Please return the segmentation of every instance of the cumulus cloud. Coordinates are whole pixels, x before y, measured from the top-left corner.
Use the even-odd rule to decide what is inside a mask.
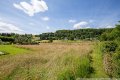
[[[22,33],[23,31],[23,30],[16,26],[12,24],[1,21],[0,22],[0,32],[10,33],[14,32],[12,33]]]
[[[98,29],[101,28],[114,28],[115,26],[111,24],[102,24],[97,27]]]
[[[77,21],[75,20],[70,20],[67,22],[71,23],[75,23]]]
[[[42,17],[41,19],[44,21],[49,21],[51,19],[48,17]]]
[[[45,1],[41,0],[31,0],[31,2],[29,3],[25,2],[21,2],[18,4],[14,3],[13,6],[18,9],[23,11],[30,16],[34,16],[35,13],[44,12],[48,10],[48,7]]]
[[[113,28],[113,26],[109,25],[107,26],[105,27],[107,28]]]
[[[76,29],[89,28],[90,28],[88,25],[89,23],[85,21],[82,21],[76,24],[74,24],[73,28]]]

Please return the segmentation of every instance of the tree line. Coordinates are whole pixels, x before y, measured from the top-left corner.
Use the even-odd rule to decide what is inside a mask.
[[[55,32],[54,33],[52,32],[39,34],[39,35],[26,34],[22,34],[8,33],[0,33],[0,42],[7,42],[15,44],[33,44],[37,43],[35,39],[34,41],[34,37],[40,38],[38,39],[41,40],[48,40],[52,42],[52,40],[100,40],[102,41],[107,40],[111,40],[117,37],[119,33],[119,31],[118,31],[113,28],[105,28],[101,29],[85,29],[69,30],[58,30]],[[109,33],[111,34],[108,34]],[[113,36],[110,36],[111,35]]]
[[[24,34],[20,35],[22,34],[9,33],[0,33],[0,44],[38,44],[36,42],[31,39],[33,39],[33,35],[31,34]]]
[[[40,35],[24,34],[7,33],[0,33],[0,44],[4,43],[7,44],[5,43],[10,44],[37,44],[36,40],[34,40],[34,36],[35,37],[39,38],[39,40],[50,40],[48,41],[52,42],[52,40],[99,40],[101,35],[101,33],[103,38],[106,37],[105,32],[110,32],[114,29],[113,28],[109,28],[105,29],[105,28],[103,29],[86,29],[70,30],[59,30],[53,33],[54,32],[44,33],[40,34]]]
[[[44,33],[40,34],[40,39],[43,40],[47,40],[51,39],[56,40],[86,40],[84,39],[89,40],[95,40],[93,39],[98,40],[100,38],[101,34],[107,31],[111,31],[114,29],[112,28],[105,28],[107,29],[103,28],[105,29],[85,29],[71,30],[59,30],[54,33],[50,32],[52,33]]]

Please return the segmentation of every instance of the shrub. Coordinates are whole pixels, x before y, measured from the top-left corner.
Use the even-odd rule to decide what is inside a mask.
[[[53,41],[53,39],[49,39],[49,41],[47,42],[52,43]]]
[[[114,41],[109,41],[104,43],[102,48],[102,52],[106,53],[109,52],[107,53],[111,52],[109,53],[114,52],[115,52],[118,46]]]
[[[110,41],[109,42],[105,42],[103,45],[103,50],[102,48],[103,52],[104,53],[105,53],[103,56],[104,59],[103,60],[104,68],[107,75],[112,78],[112,77],[119,78],[120,76],[120,66],[119,68],[120,64],[120,47],[118,46],[118,42]],[[110,53],[114,53],[115,54],[110,54]]]
[[[118,51],[114,54],[113,54],[112,58],[113,62],[113,73],[114,71],[113,75],[114,77],[119,78],[120,76],[120,51]]]

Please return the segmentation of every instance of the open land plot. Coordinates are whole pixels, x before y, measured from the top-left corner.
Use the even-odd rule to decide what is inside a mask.
[[[30,54],[24,54],[8,55],[1,58],[3,59],[0,59],[0,79],[11,80],[24,80],[28,79],[37,80],[75,80],[75,79],[83,77],[83,78],[88,77],[90,77],[91,71],[90,58],[89,54],[92,52],[93,48],[94,42],[83,42],[79,43],[42,43],[39,45],[18,45],[14,48],[18,48],[28,50],[32,50],[28,53]]]

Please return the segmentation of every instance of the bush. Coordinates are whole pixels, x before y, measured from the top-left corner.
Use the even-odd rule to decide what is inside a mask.
[[[53,41],[53,39],[51,39],[47,42],[52,43]]]
[[[108,76],[109,74],[109,77],[113,78],[111,77],[119,78],[120,76],[120,66],[119,68],[120,64],[120,46],[119,46],[117,41],[113,42],[115,41],[108,41],[110,42],[105,42],[103,45],[103,50],[102,48],[103,52],[104,53],[106,53],[102,56],[104,57],[103,62],[104,62],[103,65],[104,63],[104,68],[107,74]],[[115,54],[110,54],[110,53],[114,53]]]
[[[114,41],[109,41],[104,43],[102,48],[102,52],[106,53],[111,52],[109,53],[113,52],[111,53],[115,52],[118,46]]]
[[[113,69],[114,73],[113,76],[117,78],[119,78],[120,76],[120,48],[118,49],[117,50],[115,54],[114,53],[112,57],[113,63]]]
[[[118,43],[119,47],[117,48],[115,54],[114,53],[112,57],[113,61],[114,71],[114,74],[113,75],[118,78],[120,77],[120,47],[119,43],[120,45],[120,41],[116,42]]]

